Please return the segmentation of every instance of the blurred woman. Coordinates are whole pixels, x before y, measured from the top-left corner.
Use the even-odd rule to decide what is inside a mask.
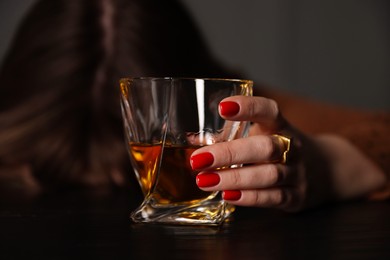
[[[22,22],[0,71],[0,190],[30,195],[78,187],[90,190],[109,190],[127,185],[131,169],[124,143],[118,93],[118,79],[127,76],[224,77],[241,77],[221,65],[208,50],[186,10],[175,0],[156,1],[144,0],[60,0],[56,1],[40,0],[33,7]],[[205,147],[195,152],[191,160],[193,168],[204,171],[197,178],[199,188],[207,190],[221,190],[228,201],[236,205],[274,207],[290,210],[299,210],[331,200],[341,200],[369,196],[385,187],[387,182],[386,175],[389,171],[389,115],[348,110],[277,93],[257,84],[256,97],[245,99],[234,97],[220,104],[221,116],[234,120],[251,120],[253,124],[250,137],[221,145]],[[238,170],[214,171],[218,166],[243,162],[246,166]],[[287,150],[281,137],[287,137],[291,149]],[[289,160],[280,157],[288,154]],[[326,136],[319,133],[331,133]]]

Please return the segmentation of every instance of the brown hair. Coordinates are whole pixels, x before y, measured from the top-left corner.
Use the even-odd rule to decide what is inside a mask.
[[[25,18],[20,27],[0,71],[0,176],[2,169],[24,166],[45,189],[57,189],[71,185],[105,186],[116,183],[124,183],[120,180],[127,174],[130,168],[124,141],[117,86],[119,78],[127,76],[157,76],[220,77],[231,76],[211,57],[201,36],[186,11],[177,1],[121,0],[114,1],[106,0],[42,0],[37,2]]]

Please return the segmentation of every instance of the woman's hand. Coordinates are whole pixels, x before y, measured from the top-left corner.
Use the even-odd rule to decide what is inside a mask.
[[[249,137],[203,147],[193,153],[191,159],[191,165],[193,169],[202,171],[197,175],[197,186],[206,191],[223,191],[222,197],[232,204],[244,206],[272,207],[283,209],[287,211],[298,211],[327,201],[353,198],[366,195],[384,185],[385,179],[383,172],[351,144],[342,138],[331,135],[315,136],[307,136],[294,128],[283,118],[275,101],[261,97],[234,96],[224,99],[219,106],[221,116],[228,120],[253,122],[250,131]],[[236,164],[244,166],[237,168],[225,168]]]

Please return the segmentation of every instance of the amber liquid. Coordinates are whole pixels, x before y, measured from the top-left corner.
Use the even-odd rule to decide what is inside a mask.
[[[137,177],[145,196],[149,195],[152,191],[152,195],[157,202],[161,204],[193,203],[208,198],[213,193],[202,191],[197,187],[195,178],[198,172],[192,170],[190,164],[190,155],[200,147],[177,146],[169,145],[164,147],[163,153],[161,157],[162,148],[161,144],[154,145],[146,144],[140,144],[130,143],[130,153],[132,157],[134,166],[136,167]]]

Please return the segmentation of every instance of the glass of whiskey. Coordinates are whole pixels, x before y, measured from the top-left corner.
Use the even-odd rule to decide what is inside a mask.
[[[125,137],[132,165],[144,197],[142,204],[131,214],[131,218],[134,222],[175,224],[184,225],[220,225],[227,219],[234,210],[234,206],[226,203],[222,198],[220,192],[208,192],[200,190],[195,183],[197,171],[193,171],[190,165],[190,155],[198,148],[220,142],[225,142],[244,137],[248,131],[249,122],[227,121],[220,117],[218,110],[219,102],[224,98],[235,95],[252,96],[253,81],[248,80],[204,78],[146,78],[124,78],[120,80],[120,100],[125,133]],[[241,167],[238,165],[230,167]]]

